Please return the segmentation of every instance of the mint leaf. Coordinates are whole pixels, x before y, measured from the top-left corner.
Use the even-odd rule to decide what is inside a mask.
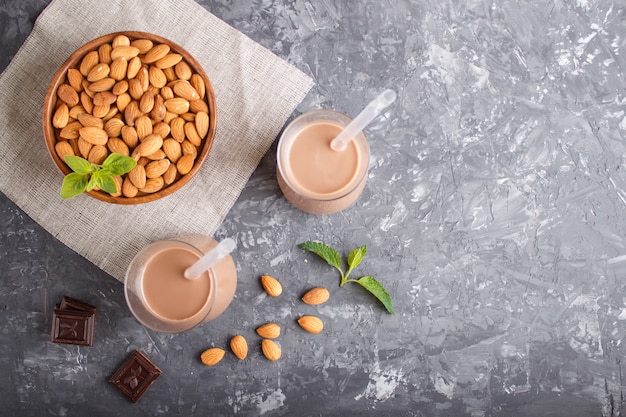
[[[391,298],[390,296],[381,283],[377,281],[374,277],[370,276],[364,276],[353,282],[358,283],[377,298],[384,306],[389,313],[394,314]]]
[[[348,270],[346,274],[346,278],[348,277],[354,268],[358,266],[364,257],[367,251],[366,245],[354,249],[349,253],[348,260]]]
[[[297,245],[302,249],[315,253],[323,259],[330,265],[334,267],[340,271],[343,278],[342,262],[341,255],[334,249],[320,242],[308,241]]]
[[[60,192],[60,196],[64,199],[68,199],[73,197],[84,192],[87,186],[88,180],[86,174],[81,174],[74,172],[65,176],[62,185]]]
[[[72,155],[65,155],[64,159],[66,163],[74,172],[82,175],[89,174],[93,171],[92,164],[88,161],[80,157]]]
[[[112,175],[108,172],[104,170],[100,170],[93,173],[91,179],[93,179],[96,185],[102,190],[110,194],[114,194],[117,193],[117,185],[114,180]]]
[[[117,153],[111,153],[105,160],[102,165],[102,168],[107,171],[113,176],[118,176],[127,173],[132,170],[135,166],[137,162],[131,157],[127,156]]]

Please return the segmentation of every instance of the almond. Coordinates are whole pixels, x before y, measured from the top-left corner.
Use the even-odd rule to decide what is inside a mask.
[[[204,100],[200,99],[201,100],[195,100],[190,102],[189,110],[196,113],[201,112],[208,112],[209,111],[207,103]]]
[[[169,82],[173,81],[178,79],[178,78],[175,72],[174,67],[167,67],[162,69],[168,81]]]
[[[168,167],[168,168],[163,175],[163,179],[165,184],[169,185],[173,183],[176,180],[178,172],[175,164],[171,163]]]
[[[65,127],[60,130],[59,136],[64,139],[77,139],[79,136],[79,131],[82,127],[81,123],[77,121],[72,121],[74,122],[69,122]]]
[[[144,113],[150,113],[152,110],[154,106],[155,102],[155,95],[151,91],[147,91],[141,96],[139,104],[139,109]]]
[[[109,91],[106,91],[102,92],[96,93],[93,99],[93,104],[96,105],[110,105],[116,102],[118,97],[116,95]]]
[[[161,160],[156,160],[149,163],[145,166],[146,177],[150,179],[150,178],[154,178],[159,177],[165,173],[170,165],[170,161],[167,159],[159,159]]]
[[[138,193],[138,189],[134,186],[128,177],[126,177],[123,182],[122,187],[122,195],[129,198],[135,197]]]
[[[247,357],[248,351],[248,347],[246,339],[242,335],[237,335],[230,339],[230,346],[231,350],[235,356],[241,360],[243,360]]]
[[[147,178],[146,177],[145,167],[138,163],[127,175],[130,180],[135,187],[139,189],[144,188],[146,185]]]
[[[80,73],[85,77],[87,76],[92,67],[99,63],[99,56],[97,51],[89,51],[83,58],[80,64],[79,69]]]
[[[201,98],[198,93],[192,85],[188,81],[182,80],[177,80],[173,86],[173,90],[174,94],[180,97],[184,98],[189,101],[197,100]]]
[[[201,360],[204,365],[209,366],[213,366],[222,360],[225,354],[224,350],[220,348],[211,348],[204,351],[201,355]]]
[[[77,141],[77,146],[79,150],[80,155],[84,158],[87,158],[91,149],[93,146],[92,144],[79,137]]]
[[[72,119],[77,119],[80,114],[88,112],[86,110],[82,104],[77,104],[79,105],[74,106],[69,109],[69,117]]]
[[[136,147],[139,142],[137,133],[134,127],[125,125],[127,126],[122,127],[121,132],[122,138],[125,144],[131,149]]]
[[[137,74],[136,78],[140,81],[143,92],[147,91],[150,85],[149,71],[146,65],[142,65]]]
[[[129,148],[123,140],[117,137],[110,137],[107,143],[107,147],[111,153],[117,153],[122,155],[129,156],[130,154]]]
[[[185,123],[184,119],[180,118],[181,117],[176,117],[169,123],[172,137],[181,144],[185,138],[185,134],[184,127]]]
[[[112,42],[112,48],[115,48],[121,46],[129,46],[130,44],[130,39],[125,35],[116,35]]]
[[[146,156],[144,157],[150,161],[161,160],[166,159],[166,155],[162,149],[160,149],[155,152]]]
[[[104,161],[108,155],[108,149],[103,145],[94,145],[90,150],[87,159],[90,162],[97,165],[101,165]]]
[[[126,124],[130,126],[134,126],[135,120],[144,114],[139,110],[139,106],[137,101],[133,99],[126,107],[124,111],[124,120]]]
[[[193,73],[191,69],[188,64],[184,61],[182,61],[175,65],[174,70],[175,68],[175,73],[179,79],[185,80],[189,80],[191,77]]]
[[[200,97],[200,99],[204,99],[205,95],[206,89],[204,81],[200,75],[198,74],[193,74],[189,80],[191,84],[195,89],[198,93]]]
[[[56,110],[53,116],[52,120],[52,124],[54,127],[62,129],[68,124],[69,120],[69,109],[66,103],[62,103]]]
[[[281,332],[281,326],[275,323],[268,323],[261,326],[256,329],[257,334],[263,338],[269,339],[273,339],[279,337]]]
[[[118,197],[122,195],[123,180],[121,176],[114,176],[113,179],[116,185],[116,190],[118,190],[114,193],[110,193],[110,195],[114,197]]]
[[[141,69],[142,63],[139,57],[135,57],[128,61],[127,75],[126,73],[126,75],[128,79],[134,79],[137,75],[140,69]]]
[[[304,294],[302,298],[303,302],[310,305],[318,305],[328,301],[330,295],[328,290],[323,287],[317,287],[311,289]]]
[[[112,48],[111,55],[111,59],[114,61],[119,58],[123,58],[129,61],[133,58],[139,55],[140,50],[137,47],[128,45],[129,46],[123,45],[119,46],[116,46]]]
[[[78,120],[83,126],[84,127],[96,127],[102,129],[104,128],[104,123],[101,118],[99,118],[87,113],[82,113],[78,115]]]
[[[183,59],[182,55],[175,53],[168,53],[168,54],[159,59],[155,62],[155,66],[161,69],[172,67],[177,64]]]
[[[159,122],[155,124],[154,124],[152,128],[152,133],[157,134],[163,138],[165,139],[165,138],[169,136],[170,132],[170,128],[168,124],[163,122]]]
[[[93,145],[106,145],[108,139],[108,135],[105,130],[97,127],[84,127],[79,130],[79,134],[81,138]]]
[[[96,117],[104,119],[109,113],[110,109],[111,111],[111,106],[109,105],[94,105],[91,111],[92,115]]]
[[[182,154],[185,155],[192,155],[194,159],[197,155],[197,148],[192,143],[187,140],[184,140],[181,144]]]
[[[168,138],[163,141],[163,150],[168,158],[172,163],[176,163],[182,155],[182,149],[180,144],[174,138]]]
[[[141,81],[136,78],[135,78],[128,81],[128,91],[131,97],[136,100],[140,100],[144,93],[143,89],[141,85]]]
[[[184,130],[186,138],[194,145],[198,147],[202,144],[202,139],[198,133],[196,129],[195,124],[194,122],[186,122],[184,126]]]
[[[322,320],[315,316],[308,315],[300,317],[297,321],[300,326],[306,331],[313,334],[319,334],[323,329],[323,324]]]
[[[125,112],[125,110],[128,105],[132,100],[131,96],[126,91],[118,96],[116,101],[116,105],[120,112]]]
[[[84,79],[83,75],[81,74],[79,70],[73,68],[69,68],[68,71],[67,76],[68,82],[73,89],[78,92],[79,92],[83,91],[82,82]]]
[[[195,156],[191,155],[182,155],[178,160],[176,164],[177,169],[180,174],[184,175],[188,174],[191,170],[193,166],[195,160]]]
[[[148,134],[141,142],[133,151],[132,156],[146,156],[152,154],[161,148],[163,143],[163,139],[159,135],[153,134]]]
[[[153,178],[147,179],[145,187],[139,189],[139,191],[143,192],[144,193],[153,193],[158,191],[162,189],[164,185],[164,181],[162,177],[156,177],[158,178]]]
[[[93,82],[101,80],[105,78],[109,75],[110,71],[110,65],[101,62],[90,69],[90,70],[86,77],[88,81]]]
[[[150,115],[154,120],[162,120],[164,119],[166,114],[166,110],[163,97],[161,95],[157,95],[154,99],[154,103]]]
[[[196,130],[198,134],[201,138],[205,138],[208,132],[209,128],[209,117],[208,113],[204,112],[197,112],[195,119],[195,124]]]
[[[107,121],[113,118],[119,113],[119,109],[115,106],[113,105],[109,105],[109,110],[102,118],[102,120],[106,122]],[[120,120],[121,120],[121,115],[119,116]]]
[[[124,123],[121,119],[115,118],[110,118],[104,125],[104,129],[107,133],[107,134],[110,138],[115,137],[119,137],[121,133],[121,128],[126,125]]]
[[[55,144],[55,148],[56,152],[60,159],[64,161],[64,157],[67,155],[75,155],[72,147],[69,143],[68,141],[60,141]]]
[[[264,289],[267,294],[273,297],[278,297],[282,292],[282,286],[278,280],[268,275],[262,275],[261,278],[261,283]]]
[[[282,354],[281,350],[277,343],[271,340],[263,340],[261,345],[263,354],[268,360],[273,361],[279,360]]]
[[[70,107],[75,106],[79,101],[79,97],[77,91],[68,84],[62,84],[57,88],[57,93],[58,97]]]
[[[136,39],[132,41],[131,41],[130,45],[135,47],[139,49],[140,53],[141,54],[145,54],[153,47],[153,43],[151,40],[147,39]]]
[[[99,62],[109,64],[112,62],[111,55],[112,46],[111,44],[106,43],[101,45],[98,49]]]
[[[110,68],[110,74],[109,72],[110,77],[118,81],[120,81],[126,78],[127,71],[128,67],[128,60],[122,57],[116,59],[111,63]]]
[[[167,84],[167,78],[163,71],[159,68],[155,66],[150,66],[149,71],[149,83],[159,89],[163,87]]]
[[[139,140],[141,141],[147,136],[153,133],[152,130],[152,122],[148,116],[143,115],[135,119],[135,127]]]
[[[189,101],[181,97],[175,97],[170,99],[166,99],[164,104],[167,110],[168,111],[178,115],[185,113],[189,111]]]
[[[112,89],[116,82],[116,80],[112,78],[105,78],[94,82],[89,85],[89,90],[96,93],[99,92],[108,91]]]
[[[145,53],[143,60],[144,63],[154,63],[168,54],[171,48],[166,44],[158,44]]]

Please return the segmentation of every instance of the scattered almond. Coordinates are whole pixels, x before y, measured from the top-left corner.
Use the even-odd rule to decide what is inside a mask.
[[[268,360],[273,361],[279,360],[282,354],[281,349],[275,341],[264,339],[261,346],[262,347],[262,351],[264,355]]]
[[[201,354],[201,360],[204,365],[209,366],[213,366],[222,360],[225,354],[224,350],[220,348],[210,348],[206,350]]]
[[[318,305],[328,301],[330,295],[328,290],[323,287],[317,287],[311,289],[304,294],[302,298],[303,302],[310,305]]]
[[[268,323],[261,326],[256,329],[257,334],[263,338],[270,339],[274,339],[280,336],[281,328],[279,324],[273,323]]]
[[[282,286],[278,280],[268,275],[262,275],[261,278],[261,283],[264,289],[267,294],[273,297],[278,297],[282,292]]]
[[[248,351],[248,347],[246,339],[240,335],[235,335],[230,341],[230,346],[231,350],[235,356],[241,360],[243,360],[247,357]]]
[[[306,331],[313,334],[319,334],[323,329],[323,324],[322,320],[315,316],[307,315],[301,317],[297,320],[298,324]]]

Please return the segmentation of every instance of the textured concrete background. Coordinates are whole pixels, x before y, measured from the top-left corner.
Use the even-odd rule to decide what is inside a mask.
[[[372,153],[368,186],[356,206],[340,214],[318,217],[299,212],[283,199],[276,183],[274,148],[264,159],[216,236],[236,238],[239,288],[231,308],[218,320],[181,335],[160,335],[142,328],[126,309],[121,284],[66,248],[0,194],[0,407],[3,415],[98,416],[102,415],[267,416],[623,416],[623,341],[626,336],[625,239],[626,174],[624,168],[626,125],[626,5],[619,0],[495,1],[232,1],[200,1],[205,8],[315,78],[316,85],[297,111],[330,107],[353,116],[383,88],[396,88],[400,99],[368,129]],[[337,272],[295,246],[305,240],[323,240],[345,251],[366,243],[369,252],[355,274],[371,274],[385,284],[393,297],[396,315],[388,315],[366,292],[353,285],[339,288]],[[51,309],[66,294],[99,306],[95,346],[87,348],[49,343]],[[46,0],[0,0],[0,70],[7,66],[46,4]],[[105,382],[132,349],[143,350],[165,373],[135,406]],[[205,368],[197,355],[210,346],[224,347],[236,332],[248,337],[252,353],[243,363],[229,353],[217,367]],[[283,324],[283,358],[274,364],[262,358],[254,328],[268,320]],[[311,308],[298,300],[307,287],[326,285],[333,295],[326,305]],[[299,315],[313,313],[323,318],[327,326],[321,335],[306,335],[294,322]],[[286,291],[279,299],[266,298],[259,284],[259,275],[268,273],[280,278]]]

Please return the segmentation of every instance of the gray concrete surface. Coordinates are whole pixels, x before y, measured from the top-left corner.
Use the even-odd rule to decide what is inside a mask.
[[[167,415],[200,416],[623,416],[623,343],[626,336],[625,239],[626,174],[624,169],[626,125],[626,5],[619,0],[461,1],[200,1],[205,8],[312,76],[317,83],[294,115],[315,108],[333,108],[353,116],[383,88],[396,88],[399,100],[367,129],[372,151],[368,184],[356,206],[340,214],[316,217],[297,211],[281,195],[275,179],[275,147],[267,154],[215,236],[236,238],[239,287],[233,305],[217,320],[181,335],[160,335],[142,328],[125,306],[122,285],[62,245],[0,194],[0,411],[7,416]],[[392,294],[396,315],[389,315],[367,293],[352,284],[339,289],[337,272],[295,246],[305,240],[323,240],[344,251],[365,244],[369,252],[355,274],[373,274]],[[66,294],[98,306],[99,314],[93,348],[49,343],[51,308]],[[0,1],[0,69],[6,68],[48,0]],[[164,373],[134,406],[105,381],[133,349],[141,349]],[[242,363],[229,353],[219,365],[208,369],[199,362],[199,353],[211,346],[223,347],[236,332],[249,338],[250,357]],[[263,358],[254,328],[268,320],[283,324],[282,360],[272,363]],[[307,288],[320,285],[331,289],[331,300],[320,307],[307,306],[298,299]],[[323,334],[313,336],[300,331],[294,319],[308,313],[319,315],[327,323]],[[283,282],[285,293],[276,300],[265,296],[259,284],[260,274],[272,274]]]

